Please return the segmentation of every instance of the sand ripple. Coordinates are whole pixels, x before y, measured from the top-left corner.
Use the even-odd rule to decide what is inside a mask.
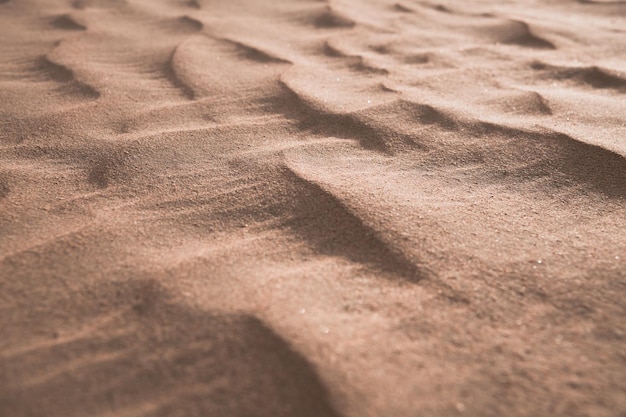
[[[0,257],[0,416],[202,416],[412,416],[416,415],[619,416],[626,410],[624,353],[626,277],[626,75],[624,1],[558,0],[548,2],[340,0],[230,0],[0,0]]]

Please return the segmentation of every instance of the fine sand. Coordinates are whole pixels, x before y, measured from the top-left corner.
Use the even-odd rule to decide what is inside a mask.
[[[626,416],[626,2],[621,0],[0,0],[0,416],[7,417],[209,417]]]

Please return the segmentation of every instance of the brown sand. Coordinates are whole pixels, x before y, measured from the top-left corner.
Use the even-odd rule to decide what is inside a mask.
[[[0,9],[0,416],[297,416],[626,416],[626,2],[617,0],[416,1],[412,0],[1,0]]]

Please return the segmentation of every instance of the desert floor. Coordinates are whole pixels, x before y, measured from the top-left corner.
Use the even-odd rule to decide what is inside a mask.
[[[0,415],[10,417],[203,417],[617,416],[626,416],[626,2],[622,0],[326,0],[0,0]]]

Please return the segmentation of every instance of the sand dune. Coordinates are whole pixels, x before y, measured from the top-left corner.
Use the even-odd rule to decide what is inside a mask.
[[[577,0],[530,1],[254,0],[0,0],[0,332],[0,415],[13,416],[513,416],[621,416],[626,413],[625,318],[626,274],[626,2]]]

